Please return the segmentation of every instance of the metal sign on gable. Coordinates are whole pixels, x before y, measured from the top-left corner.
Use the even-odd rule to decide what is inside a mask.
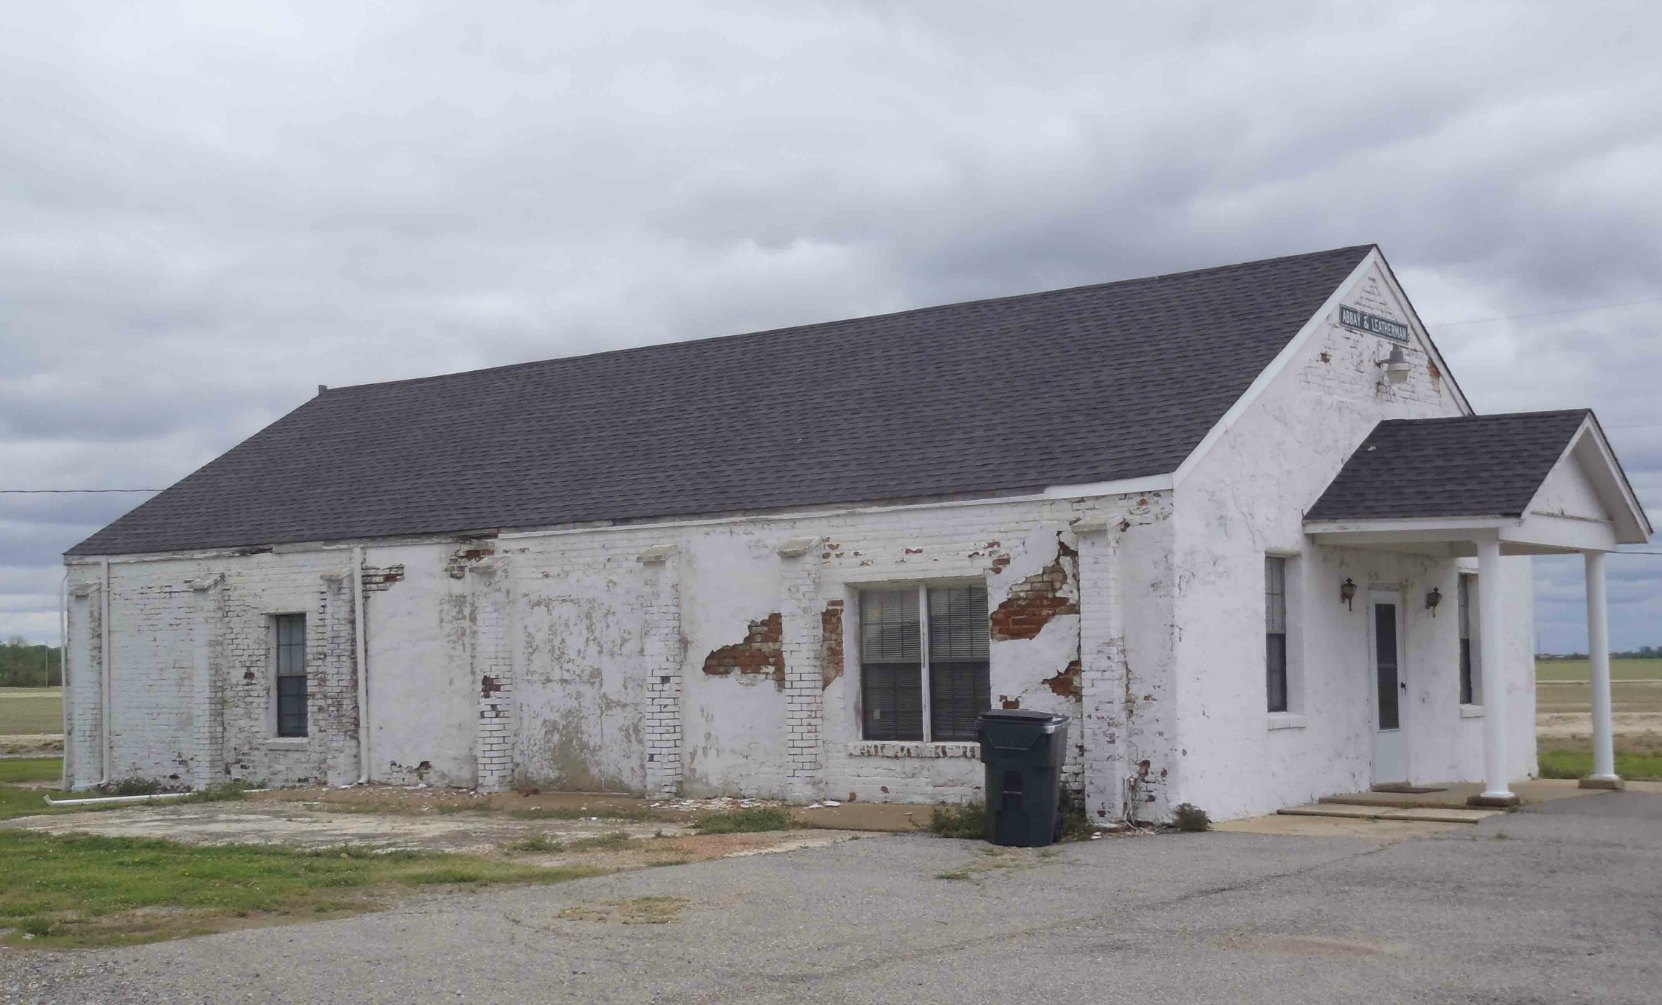
[[[1339,322],[1342,326],[1386,338],[1406,344],[1411,342],[1411,332],[1408,326],[1399,322],[1350,307],[1341,305],[1339,309]]]

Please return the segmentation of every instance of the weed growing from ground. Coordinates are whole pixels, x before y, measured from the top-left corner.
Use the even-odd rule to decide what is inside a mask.
[[[1211,830],[1211,822],[1207,813],[1198,807],[1186,802],[1174,807],[1174,825],[1179,831],[1188,832],[1204,832]]]
[[[934,807],[931,813],[929,829],[937,835],[949,838],[972,839],[987,839],[987,823],[986,808],[982,802],[956,805],[943,805]]]
[[[790,829],[794,826],[788,811],[782,807],[752,807],[725,812],[702,815],[694,819],[691,826],[701,833],[711,834],[776,831]]]

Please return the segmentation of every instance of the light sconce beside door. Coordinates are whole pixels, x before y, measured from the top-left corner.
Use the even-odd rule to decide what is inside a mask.
[[[1434,618],[1436,617],[1436,611],[1441,601],[1442,597],[1439,588],[1434,587],[1426,596],[1425,605],[1427,609],[1431,611]]]
[[[1340,589],[1341,600],[1347,605],[1347,609],[1353,610],[1352,603],[1357,592],[1357,588],[1353,580],[1347,577]]]

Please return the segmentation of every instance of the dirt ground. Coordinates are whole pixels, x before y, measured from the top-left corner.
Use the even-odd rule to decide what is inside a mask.
[[[1591,715],[1585,712],[1542,712],[1536,716],[1537,736],[1542,739],[1556,739],[1591,736]],[[1614,732],[1617,738],[1662,734],[1662,712],[1631,712],[1617,711],[1612,714]]]
[[[254,843],[316,849],[349,845],[390,850],[407,849],[512,856],[518,861],[541,865],[584,864],[620,868],[687,862],[821,846],[860,836],[849,832],[809,830],[699,835],[682,819],[623,819],[609,815],[596,798],[557,793],[541,800],[545,812],[563,812],[579,801],[597,811],[595,816],[545,817],[462,807],[468,802],[484,804],[495,798],[448,790],[388,790],[330,792],[332,798],[304,798],[305,793],[292,791],[221,802],[136,805],[130,808],[20,818],[0,825],[53,833],[78,832],[109,836],[155,838],[201,844]],[[631,800],[626,812],[638,815],[644,810],[639,800]],[[360,797],[355,807],[344,798],[355,793]]]
[[[43,733],[41,734],[13,734],[0,736],[0,757],[34,757],[60,755],[63,750],[63,735]]]

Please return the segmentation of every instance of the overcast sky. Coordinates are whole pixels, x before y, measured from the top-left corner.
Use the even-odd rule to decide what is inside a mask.
[[[165,487],[327,385],[349,384],[866,314],[1370,242],[1380,243],[1478,411],[1594,406],[1656,523],[1662,518],[1662,62],[1655,49],[1662,9],[1647,3],[1205,4],[754,3],[171,3],[7,3],[0,11],[0,489]],[[0,495],[0,633],[54,641],[61,552],[145,497]],[[1662,644],[1662,555],[1611,557],[1612,645]],[[1537,560],[1537,636],[1546,650],[1581,649],[1585,639],[1579,559]]]

